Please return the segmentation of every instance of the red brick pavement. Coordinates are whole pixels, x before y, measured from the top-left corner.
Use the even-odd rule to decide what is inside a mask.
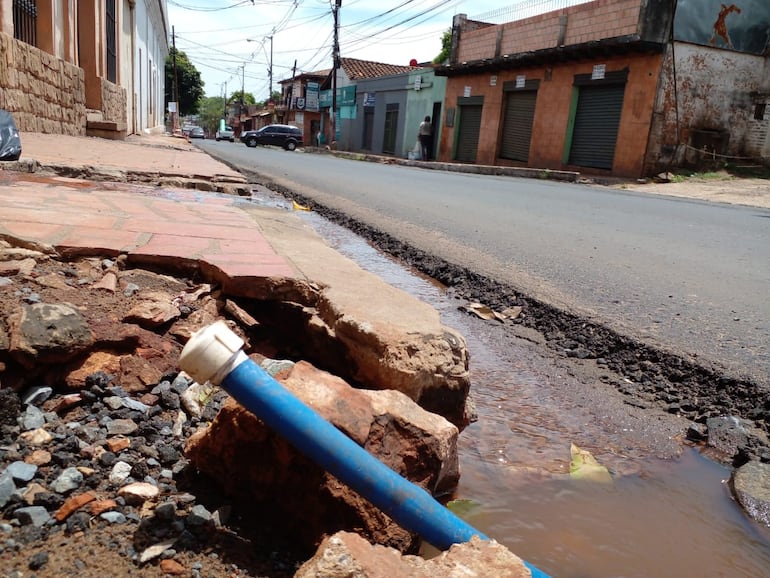
[[[198,264],[216,272],[220,280],[234,286],[247,287],[250,281],[257,283],[277,277],[302,277],[285,258],[277,254],[263,234],[254,218],[235,206],[236,197],[198,191],[113,185],[0,170],[0,236],[50,245],[63,253],[115,256],[124,253],[137,262],[171,263],[175,261]],[[78,165],[91,155],[99,161],[98,166],[158,172],[177,171],[182,167],[196,167],[197,173],[210,176],[237,173],[196,149],[181,141],[182,150],[167,150],[140,144],[131,144],[78,137],[54,137],[62,141],[56,152],[49,151],[41,159],[27,152],[44,149],[43,143],[51,143],[50,135],[22,135],[23,156],[43,162]],[[125,158],[126,150],[133,152]]]

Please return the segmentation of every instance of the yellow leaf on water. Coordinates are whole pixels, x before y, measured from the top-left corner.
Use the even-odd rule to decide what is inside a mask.
[[[293,200],[292,201],[292,206],[295,211],[310,211],[311,209],[307,206],[302,205]]]
[[[584,479],[604,483],[612,483],[612,478],[607,468],[598,463],[598,462],[591,453],[578,447],[572,442],[571,449],[570,478],[578,479]]]
[[[481,504],[472,500],[466,499],[458,499],[449,501],[446,505],[448,509],[458,516],[462,518],[472,513],[480,508]]]

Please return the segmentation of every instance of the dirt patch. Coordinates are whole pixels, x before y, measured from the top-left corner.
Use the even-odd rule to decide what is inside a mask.
[[[739,178],[725,171],[720,171],[703,176],[698,175],[683,177],[675,177],[674,182],[656,182],[652,180],[644,183],[619,181],[614,183],[602,183],[613,188],[639,192],[730,204],[750,206],[770,209],[770,180],[763,178]]]

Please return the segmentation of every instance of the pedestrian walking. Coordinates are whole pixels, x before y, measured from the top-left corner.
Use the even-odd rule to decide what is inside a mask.
[[[418,140],[420,144],[420,155],[421,160],[430,160],[432,156],[432,129],[431,118],[430,116],[426,116],[419,126],[418,133]]]

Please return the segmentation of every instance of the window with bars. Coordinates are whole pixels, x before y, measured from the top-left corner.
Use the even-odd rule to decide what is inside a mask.
[[[14,38],[34,46],[37,46],[37,36],[36,32],[37,20],[37,4],[36,0],[13,0],[12,8],[14,31]]]
[[[107,80],[114,83],[117,83],[117,55],[116,32],[116,5],[115,0],[106,0],[106,50]]]

